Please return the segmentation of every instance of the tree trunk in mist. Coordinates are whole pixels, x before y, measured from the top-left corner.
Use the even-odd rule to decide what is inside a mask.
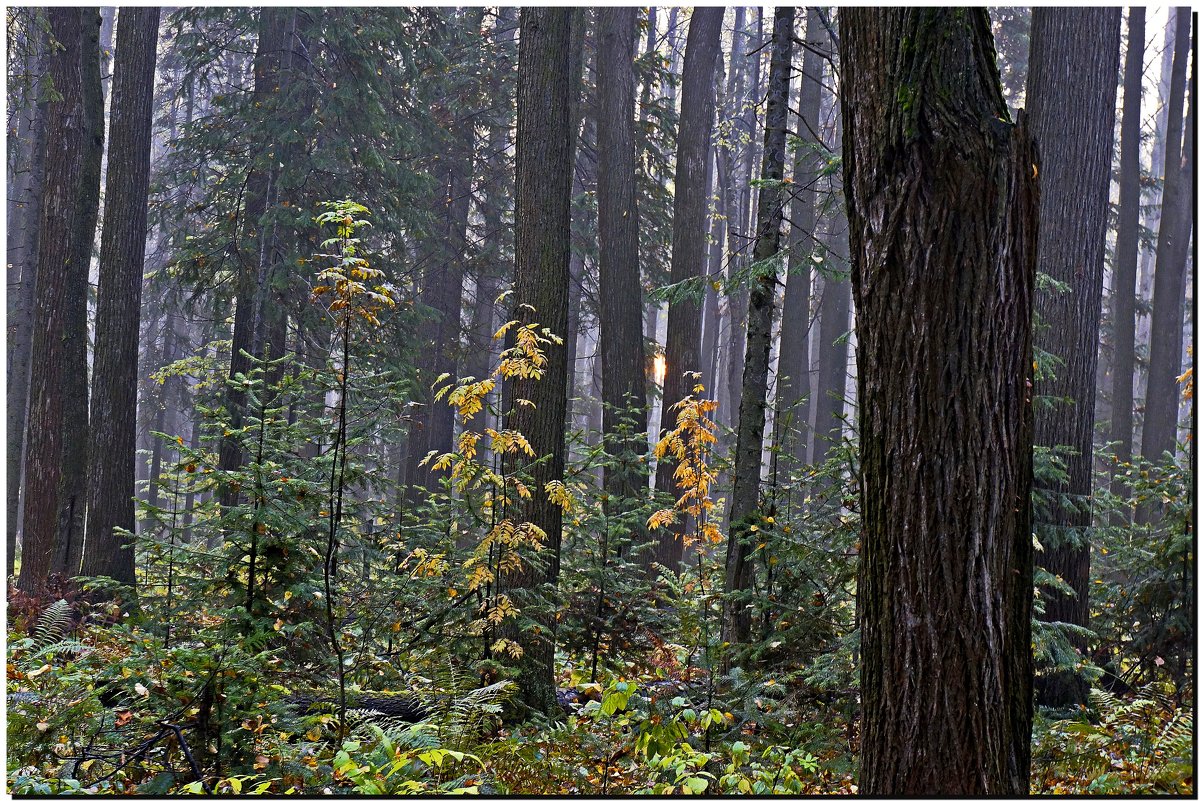
[[[1028,794],[1030,766],[1032,547],[1029,525],[1031,466],[1031,317],[1035,262],[1037,198],[1031,142],[1023,125],[1011,126],[999,82],[987,12],[983,9],[845,9],[841,11],[845,178],[857,316],[863,529],[859,583],[862,661],[861,792],[881,796],[1012,796]]]
[[[1120,137],[1119,201],[1116,246],[1111,292],[1112,360],[1111,437],[1115,442],[1114,455],[1121,462],[1128,462],[1133,452],[1133,428],[1136,316],[1136,284],[1139,247],[1140,205],[1140,149],[1143,65],[1145,50],[1145,8],[1131,7],[1129,12],[1127,53],[1124,68],[1122,119]],[[1129,488],[1116,480],[1111,489],[1124,497],[1128,497]]]
[[[270,235],[263,217],[270,208],[278,183],[278,161],[268,155],[257,157],[247,180],[243,237],[244,241],[257,243],[256,253],[239,254],[242,261],[235,287],[235,304],[229,374],[231,381],[239,374],[249,375],[252,365],[251,355],[259,358],[263,354],[255,349],[255,343],[262,343],[264,276]],[[254,83],[253,100],[256,108],[269,106],[276,94],[282,91],[281,75],[288,32],[294,30],[295,10],[265,6],[259,11],[257,48],[253,64]],[[229,428],[235,430],[242,428],[245,412],[246,392],[232,384],[226,388],[226,405],[230,417]],[[242,463],[242,452],[234,436],[221,438],[218,467],[222,471],[237,471]],[[239,494],[230,484],[223,484],[218,491],[221,506],[237,504]],[[271,143],[260,143],[255,146],[270,151]]]
[[[729,643],[741,643],[749,640],[751,617],[746,595],[753,589],[753,572],[751,527],[761,522],[758,505],[762,465],[767,389],[778,266],[768,267],[778,257],[785,199],[781,184],[784,175],[792,45],[793,7],[775,8],[767,98],[766,123],[760,177],[765,184],[758,191],[758,223],[753,254],[758,273],[750,286],[743,384],[737,430],[732,494],[729,515],[730,526],[726,556],[725,607],[722,638]]]
[[[681,109],[676,164],[670,282],[675,283],[702,279],[704,272],[711,164],[710,145],[715,107],[714,73],[720,50],[720,34],[725,8],[695,8],[690,21],[683,69]],[[676,427],[678,417],[672,408],[691,392],[702,369],[700,358],[702,308],[698,299],[678,299],[670,304],[667,323],[661,429],[664,433]],[[679,568],[683,551],[682,524],[672,530],[662,529],[651,559],[676,572]],[[657,465],[656,488],[678,499],[679,491],[674,476],[675,464],[663,460]],[[705,284],[699,289],[705,299],[713,294]]]
[[[45,172],[40,211],[41,242],[38,251],[36,299],[31,357],[30,396],[26,436],[22,563],[17,585],[28,593],[43,590],[51,568],[58,522],[58,500],[63,471],[64,404],[62,374],[66,368],[65,338],[69,303],[68,292],[80,272],[85,283],[87,266],[79,263],[75,233],[83,223],[78,205],[89,126],[82,83],[82,62],[84,55],[83,10],[56,6],[47,12],[51,37],[63,47],[51,49],[46,58],[46,71],[60,99],[47,103]]]
[[[821,163],[819,152],[824,148],[819,136],[822,83],[825,59],[819,54],[826,46],[823,25],[815,8],[808,8],[798,106],[797,135],[801,139],[794,156],[789,238],[788,275],[785,290],[778,367],[778,414],[784,429],[779,439],[782,452],[792,458],[797,466],[807,461],[808,416],[811,382],[809,356],[811,323],[811,257],[815,249],[816,209],[817,199],[816,184]]]
[[[560,337],[565,334],[567,320],[570,240],[570,199],[573,138],[569,126],[569,82],[561,79],[568,73],[575,9],[526,7],[521,9],[517,101],[514,317],[524,324],[535,323]],[[505,460],[509,474],[526,468],[533,497],[514,509],[517,520],[535,525],[545,533],[544,550],[533,559],[526,553],[524,569],[508,577],[508,587],[519,592],[515,602],[534,625],[511,633],[524,651],[519,660],[521,699],[532,710],[551,715],[558,708],[554,689],[555,615],[562,529],[562,509],[547,498],[545,484],[562,479],[565,463],[566,366],[564,345],[546,344],[544,373],[539,380],[510,380],[512,427],[525,435],[539,460],[532,467],[524,457],[509,455]]]
[[[646,380],[642,361],[645,348],[641,330],[642,289],[640,268],[637,200],[635,195],[634,60],[636,9],[603,7],[598,10],[596,46],[597,115],[597,178],[601,351],[605,379],[603,388],[605,449],[610,459],[604,470],[604,489],[610,515],[643,496],[648,482],[640,468],[645,449],[646,417]]]
[[[1191,230],[1192,205],[1194,98],[1193,78],[1188,92],[1186,65],[1191,46],[1190,14],[1178,13],[1177,19],[1165,148],[1165,176],[1154,273],[1152,320],[1145,414],[1141,455],[1150,461],[1161,461],[1164,454],[1173,454],[1176,445],[1179,396],[1177,377],[1181,370],[1183,305],[1185,298],[1185,266]],[[1138,520],[1144,521],[1149,509],[1138,510]],[[1187,113],[1183,116],[1184,94],[1189,94]]]
[[[1073,598],[1047,589],[1045,621],[1088,625],[1092,469],[1098,349],[1116,90],[1119,62],[1120,13],[1118,8],[1035,8],[1032,16],[1027,104],[1029,129],[1038,145],[1042,168],[1038,258],[1038,271],[1069,288],[1061,292],[1050,289],[1035,293],[1035,308],[1041,322],[1033,344],[1061,361],[1039,375],[1035,394],[1045,399],[1034,411],[1034,446],[1059,447],[1067,475],[1065,481],[1039,485],[1045,501],[1033,518],[1043,550],[1035,556],[1038,565],[1065,580],[1076,593]],[[1088,684],[1075,674],[1047,676],[1038,686],[1041,702],[1053,706],[1084,703]],[[1085,650],[1085,639],[1077,638],[1073,645]]]
[[[133,544],[113,535],[114,526],[134,532],[134,471],[136,428],[135,399],[137,391],[138,345],[142,278],[145,255],[155,61],[160,11],[158,7],[128,7],[121,12],[114,72],[104,225],[102,233],[89,450],[94,455],[88,477],[87,543],[82,572],[92,576],[108,576],[128,585],[135,583]]]
[[[40,80],[31,80],[18,131],[18,173],[10,193],[7,239],[8,265],[7,313],[8,317],[7,386],[7,542],[6,575],[12,576],[18,534],[21,526],[22,474],[30,375],[30,368],[42,191],[45,166],[47,104]],[[45,34],[37,32],[37,40],[26,45],[33,55],[25,70],[27,75],[41,75],[46,63]]]
[[[848,331],[852,299],[850,283],[842,269],[848,272],[848,265],[837,264],[848,256],[848,228],[844,215],[839,208],[830,225],[831,246],[825,263],[839,272],[828,271],[823,276],[819,313],[817,353],[817,389],[814,407],[812,456],[811,463],[818,464],[825,459],[830,449],[839,444],[842,437],[848,358],[848,342],[844,339]]]
[[[720,344],[722,372],[719,383],[720,399],[719,415],[727,425],[734,425],[740,399],[741,373],[737,365],[744,361],[744,340],[737,337],[744,320],[744,312],[736,298],[735,277],[744,263],[742,252],[746,246],[747,237],[741,226],[741,194],[739,185],[741,157],[744,148],[738,141],[746,68],[746,8],[735,6],[732,40],[721,121],[730,128],[727,146],[718,148],[717,168],[720,186],[721,212],[726,221],[727,259],[723,284],[725,317]]]

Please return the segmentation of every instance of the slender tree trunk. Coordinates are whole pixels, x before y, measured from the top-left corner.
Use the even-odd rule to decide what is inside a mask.
[[[62,374],[66,368],[65,347],[69,288],[78,273],[86,273],[87,265],[79,263],[75,234],[82,222],[78,201],[83,176],[88,122],[82,83],[82,62],[84,55],[83,17],[86,13],[77,8],[53,7],[48,12],[50,36],[62,46],[51,50],[47,58],[47,73],[59,98],[48,104],[46,115],[46,166],[40,213],[41,243],[38,252],[36,299],[31,357],[31,372],[26,436],[22,563],[17,586],[30,593],[42,590],[49,575],[54,554],[58,517],[58,501],[63,469],[64,404]]]
[[[142,273],[144,267],[155,65],[160,9],[156,7],[129,7],[122,11],[117,38],[117,49],[114,73],[105,212],[101,246],[89,452],[104,456],[92,460],[88,483],[87,545],[81,570],[85,575],[108,576],[128,585],[135,582],[133,547],[114,536],[114,526],[134,532],[134,478],[136,411],[128,399],[136,397]]]
[[[1037,198],[1031,142],[1023,124],[1010,125],[1000,85],[987,12],[983,9],[843,9],[841,20],[845,177],[857,318],[863,531],[859,583],[862,661],[861,791],[867,795],[1027,795],[1030,771],[1032,546],[1029,526],[1031,466],[1031,316],[1035,263]]]
[[[749,641],[751,619],[747,595],[753,589],[752,532],[762,521],[758,508],[762,465],[767,389],[778,266],[768,267],[779,255],[785,196],[780,185],[784,175],[794,13],[794,7],[776,7],[775,12],[767,96],[766,123],[758,198],[759,215],[753,255],[758,273],[750,286],[743,386],[737,429],[732,495],[729,515],[730,527],[726,557],[724,640],[733,644]]]
[[[720,48],[720,36],[725,8],[695,8],[688,30],[682,82],[682,103],[676,160],[675,191],[670,281],[674,283],[703,280],[711,171],[710,145],[715,108],[714,75]],[[661,426],[663,433],[673,429],[678,422],[673,407],[691,392],[701,370],[701,306],[698,300],[680,299],[671,302],[668,314]],[[681,567],[684,527],[680,524],[672,530],[663,529],[651,558],[676,571]],[[657,467],[656,488],[677,498],[680,492],[674,477],[676,465],[662,460]],[[705,283],[698,287],[704,299],[714,296]]]
[[[818,340],[817,389],[814,407],[812,454],[812,464],[818,464],[825,459],[830,449],[840,443],[842,435],[848,360],[848,344],[845,338],[849,329],[850,309],[852,301],[850,284],[843,269],[848,271],[848,264],[838,264],[848,256],[848,226],[843,212],[839,207],[830,225],[832,241],[825,262],[832,268],[823,275],[820,305]]]
[[[727,229],[727,249],[726,274],[724,282],[726,319],[720,344],[723,368],[720,383],[720,406],[724,422],[733,427],[740,401],[741,373],[739,366],[744,359],[744,340],[739,338],[739,330],[744,322],[744,312],[737,298],[736,278],[745,261],[742,255],[748,239],[742,224],[740,181],[738,168],[744,147],[739,145],[740,125],[747,60],[745,55],[746,23],[745,7],[735,7],[731,47],[722,121],[730,130],[728,145],[718,149],[718,173],[721,185],[720,193]]]
[[[1092,464],[1099,334],[1116,91],[1119,61],[1120,17],[1118,8],[1035,8],[1032,15],[1028,89],[1028,123],[1042,162],[1038,271],[1069,289],[1036,292],[1035,309],[1041,322],[1033,343],[1056,358],[1054,368],[1038,376],[1036,394],[1047,399],[1034,410],[1034,446],[1059,447],[1067,479],[1038,486],[1044,497],[1033,518],[1043,550],[1036,558],[1038,565],[1063,578],[1076,593],[1073,597],[1047,590],[1045,621],[1088,625]],[[1088,684],[1075,674],[1048,677],[1039,684],[1041,702],[1054,706],[1084,703]],[[1085,650],[1085,639],[1075,638],[1074,646]]]
[[[1175,47],[1165,147],[1165,176],[1154,275],[1153,308],[1144,428],[1141,455],[1152,461],[1160,461],[1164,454],[1173,454],[1176,446],[1179,397],[1176,379],[1181,370],[1183,305],[1185,296],[1185,268],[1193,207],[1193,165],[1194,89],[1190,87],[1187,114],[1183,115],[1184,98],[1187,88],[1186,64],[1191,47],[1190,14],[1178,12],[1176,19]],[[1145,520],[1149,509],[1143,508],[1138,511],[1138,520]]]
[[[643,363],[645,347],[640,324],[642,301],[636,184],[633,63],[635,44],[636,9],[601,7],[597,19],[597,193],[599,224],[599,264],[601,348],[604,376],[604,432],[609,461],[604,471],[604,486],[610,514],[616,514],[645,494],[647,479],[641,468],[645,450],[646,416],[646,381]]]
[[[1159,230],[1162,212],[1162,192],[1164,179],[1165,155],[1173,71],[1177,9],[1168,7],[1157,89],[1159,107],[1154,118],[1152,146],[1150,152],[1149,175],[1154,182],[1145,193],[1142,228],[1154,233]],[[1145,310],[1151,305],[1152,299],[1156,247],[1142,247],[1139,261],[1138,296]],[[1141,412],[1141,427],[1139,433],[1143,434],[1143,418],[1147,376],[1147,358],[1138,360],[1134,376],[1134,410]],[[1139,347],[1148,352],[1151,333],[1151,316],[1148,311],[1138,312],[1136,338]],[[1138,441],[1134,450],[1139,451],[1138,430],[1134,419],[1134,439]]]
[[[570,67],[574,9],[525,7],[521,11],[517,101],[515,255],[515,316],[523,324],[535,323],[559,337],[565,333],[568,309],[571,168],[573,145],[569,122],[569,82],[561,80]],[[538,459],[531,467],[522,457],[510,455],[505,459],[509,475],[526,467],[533,497],[514,509],[518,521],[538,527],[544,534],[544,549],[535,559],[527,553],[524,570],[509,576],[510,588],[517,591],[516,603],[533,623],[511,634],[524,653],[517,661],[522,701],[532,710],[551,715],[557,708],[554,677],[557,584],[562,532],[562,510],[547,497],[546,484],[562,480],[565,463],[566,366],[564,346],[547,342],[543,377],[510,381],[512,426],[526,436]]]
[[[799,95],[797,134],[801,141],[795,151],[791,192],[788,274],[785,292],[778,365],[778,414],[785,423],[780,441],[782,452],[788,455],[799,465],[806,464],[809,402],[811,383],[809,357],[811,322],[811,258],[815,249],[816,210],[817,198],[816,185],[822,160],[819,117],[825,58],[820,54],[826,46],[823,27],[817,9],[808,7],[805,31],[806,46],[803,50],[803,64]]]
[[[1131,7],[1129,11],[1127,53],[1124,66],[1123,99],[1120,146],[1119,202],[1115,259],[1111,292],[1112,364],[1111,438],[1115,441],[1114,456],[1122,463],[1128,462],[1133,452],[1133,429],[1136,316],[1136,284],[1139,249],[1140,205],[1140,148],[1143,66],[1145,47],[1145,8]],[[1127,498],[1130,490],[1121,482],[1114,480],[1112,490]]]

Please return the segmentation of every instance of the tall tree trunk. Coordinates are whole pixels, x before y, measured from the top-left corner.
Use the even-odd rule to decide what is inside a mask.
[[[805,464],[807,457],[808,412],[811,383],[809,358],[811,319],[811,258],[815,249],[816,208],[817,200],[816,185],[822,160],[819,154],[823,147],[819,134],[820,126],[819,117],[825,59],[821,53],[826,46],[823,26],[817,9],[809,7],[807,11],[802,72],[799,94],[797,134],[801,142],[795,150],[790,218],[788,266],[780,340],[778,374],[778,413],[784,426],[780,442],[782,451],[800,465]]]
[[[1034,410],[1034,445],[1058,449],[1067,474],[1064,481],[1037,485],[1045,497],[1033,518],[1043,550],[1036,558],[1038,565],[1063,578],[1075,592],[1073,598],[1052,590],[1046,591],[1045,621],[1088,625],[1089,536],[1098,349],[1116,90],[1119,61],[1120,15],[1118,8],[1035,8],[1032,15],[1028,89],[1028,126],[1038,145],[1042,165],[1038,261],[1039,271],[1068,289],[1036,292],[1035,309],[1041,324],[1033,339],[1035,346],[1054,356],[1054,367],[1038,376],[1036,394],[1046,399]],[[1041,702],[1054,706],[1084,703],[1088,685],[1075,673],[1047,677],[1039,683]],[[1075,647],[1086,649],[1085,639],[1075,638]]]
[[[779,252],[785,198],[781,186],[784,177],[794,7],[776,7],[775,12],[767,95],[766,123],[760,176],[763,183],[758,192],[758,223],[753,254],[757,275],[750,285],[743,384],[737,430],[732,494],[729,514],[730,526],[726,556],[724,640],[734,644],[748,641],[751,621],[747,595],[753,589],[752,532],[762,522],[758,509],[763,453],[768,371],[770,360],[777,272],[774,262]]]
[[[101,16],[98,9],[88,9],[83,18],[84,41],[81,68],[84,104],[88,127],[85,139],[85,156],[79,191],[79,215],[73,237],[79,271],[70,271],[71,280],[67,288],[67,308],[64,332],[64,369],[61,375],[63,398],[63,469],[58,499],[58,528],[51,572],[71,576],[78,574],[84,539],[85,502],[88,461],[88,304],[90,261],[94,247],[100,195],[101,164],[104,151],[104,103],[101,91],[100,42]]]
[[[121,12],[114,73],[105,211],[101,246],[89,453],[104,456],[92,460],[87,489],[88,510],[86,551],[83,556],[83,575],[110,577],[125,584],[134,584],[134,548],[113,535],[114,526],[134,532],[134,478],[136,411],[128,399],[136,397],[142,272],[144,268],[155,65],[160,9],[156,7],[128,7]]]
[[[22,562],[17,586],[30,593],[43,590],[51,569],[58,523],[58,501],[63,469],[64,404],[62,374],[66,367],[65,337],[71,285],[82,272],[86,283],[86,264],[80,264],[76,244],[76,232],[83,222],[78,203],[89,127],[82,83],[82,63],[84,56],[83,10],[56,6],[48,11],[50,36],[62,46],[49,51],[46,72],[59,98],[47,104],[45,173],[40,212],[41,241],[38,251],[37,280],[26,435]]]
[[[1031,141],[1023,124],[1010,125],[1000,85],[987,12],[983,9],[843,9],[841,23],[845,177],[857,318],[863,533],[859,580],[862,662],[861,791],[867,795],[1027,795],[1030,771],[1032,546],[1029,525],[1031,466],[1031,314],[1035,264],[1037,198]]]
[[[1145,417],[1141,455],[1152,461],[1160,461],[1164,454],[1173,454],[1176,446],[1179,397],[1176,379],[1181,369],[1183,304],[1185,295],[1185,265],[1191,228],[1193,159],[1194,89],[1190,87],[1187,114],[1183,116],[1184,98],[1187,88],[1186,64],[1191,48],[1190,14],[1176,14],[1175,46],[1165,147],[1165,176],[1154,273],[1152,320]],[[1138,510],[1138,520],[1144,520],[1149,509]]]
[[[525,7],[521,9],[517,100],[514,316],[523,324],[534,323],[560,337],[565,333],[568,308],[572,134],[569,128],[569,82],[562,80],[570,68],[573,19],[578,11],[561,8]],[[513,510],[518,522],[530,524],[544,532],[543,551],[534,558],[527,554],[524,569],[508,577],[508,586],[518,592],[517,603],[533,624],[511,633],[523,652],[517,661],[522,702],[532,710],[551,715],[557,708],[554,679],[557,586],[562,532],[562,510],[547,497],[546,484],[562,480],[565,463],[566,363],[564,346],[552,342],[544,344],[545,370],[539,380],[519,379],[507,383],[511,393],[511,426],[524,434],[539,460],[531,465],[517,454],[505,458],[508,474],[526,469],[533,497]]]
[[[720,48],[720,36],[725,8],[695,8],[690,21],[683,69],[680,123],[677,148],[670,281],[676,283],[703,280],[711,171],[710,145],[715,108],[714,75]],[[668,313],[661,428],[664,433],[676,427],[677,417],[673,407],[690,393],[701,370],[701,306],[698,300],[680,298],[671,302]],[[679,570],[683,549],[683,525],[663,531],[651,558],[672,570]],[[677,498],[680,493],[674,475],[676,465],[662,460],[657,467],[656,488]],[[714,296],[705,283],[700,283],[699,290],[705,299]]]
[[[1120,137],[1119,203],[1115,258],[1111,291],[1112,363],[1111,437],[1115,442],[1114,455],[1121,462],[1128,462],[1133,452],[1133,428],[1136,315],[1136,285],[1140,232],[1140,160],[1143,65],[1145,48],[1145,9],[1132,6],[1129,10],[1127,51],[1124,68],[1122,119]],[[1124,497],[1129,495],[1129,488],[1119,481],[1113,483],[1112,490]]]
[[[8,267],[7,313],[8,317],[7,386],[7,538],[6,575],[13,575],[16,545],[21,523],[21,508],[23,497],[23,461],[29,391],[31,353],[42,192],[45,166],[47,103],[41,81],[31,77],[24,102],[28,105],[22,118],[20,173],[10,199],[7,237]],[[39,30],[29,32],[33,40],[26,45],[32,55],[25,72],[30,76],[41,75],[46,65],[45,34]]]
[[[635,45],[636,10],[632,8],[600,7],[597,19],[597,177],[601,350],[605,380],[603,389],[605,449],[610,460],[603,471],[609,514],[617,514],[645,494],[647,479],[641,468],[645,451],[646,415],[646,382],[643,361],[645,348],[640,325],[642,298],[637,207],[633,61]]]

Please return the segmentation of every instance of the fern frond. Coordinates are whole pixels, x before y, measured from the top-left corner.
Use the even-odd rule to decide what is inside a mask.
[[[65,599],[59,599],[46,608],[39,617],[34,638],[36,647],[43,648],[64,639],[71,623],[71,608]]]

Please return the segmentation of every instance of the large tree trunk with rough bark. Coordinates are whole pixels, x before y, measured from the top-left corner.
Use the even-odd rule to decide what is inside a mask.
[[[82,571],[85,575],[111,577],[125,584],[134,584],[134,552],[132,544],[113,536],[114,527],[134,531],[134,478],[136,411],[128,399],[136,397],[142,276],[145,256],[155,61],[160,11],[157,7],[129,7],[122,11],[117,34],[104,221],[101,245],[89,450],[94,455],[88,477],[87,541]]]
[[[1031,321],[1036,239],[1037,194],[1031,141],[1023,124],[1010,125],[997,73],[988,16],[984,9],[843,9],[841,24],[845,177],[857,318],[863,536],[859,585],[862,661],[861,791],[868,795],[1027,795],[1030,769],[1032,551],[1029,500],[1031,476]]]
[[[17,586],[28,592],[43,589],[51,569],[57,531],[59,490],[63,472],[62,457],[63,419],[62,374],[65,368],[65,339],[69,288],[81,272],[86,283],[86,264],[79,264],[75,234],[81,223],[78,202],[84,167],[88,122],[82,86],[83,35],[83,12],[77,8],[55,7],[48,11],[50,35],[62,46],[47,54],[47,73],[59,98],[47,104],[45,173],[40,212],[41,243],[38,252],[36,293],[25,453],[22,560]]]
[[[714,80],[724,8],[695,8],[689,25],[683,71],[680,122],[676,160],[675,191],[670,279],[672,283],[700,281],[704,275],[710,175],[711,171],[710,145],[715,107]],[[668,314],[662,413],[662,432],[673,430],[677,421],[673,407],[691,392],[702,369],[700,357],[702,309],[699,298],[709,298],[713,294],[704,283],[694,293],[671,301]],[[682,524],[663,530],[651,558],[672,570],[679,570],[683,551]],[[674,476],[675,464],[663,460],[657,467],[656,488],[677,498],[679,492]]]
[[[753,532],[764,525],[758,510],[762,466],[768,373],[770,360],[781,229],[785,199],[782,187],[786,157],[786,134],[791,66],[794,7],[777,7],[775,11],[767,95],[766,123],[758,198],[759,215],[752,262],[755,275],[749,289],[745,359],[740,409],[738,419],[732,493],[729,516],[730,526],[726,555],[724,640],[737,644],[749,640],[751,619],[747,595],[753,587]]]
[[[573,18],[578,11],[560,8],[526,7],[521,9],[517,100],[514,318],[524,325],[533,323],[562,338],[567,324],[570,234],[570,200],[573,133],[569,127],[569,82],[561,79],[569,70]],[[546,484],[563,478],[565,459],[566,369],[565,348],[561,342],[544,342],[545,371],[539,379],[513,379],[505,384],[510,393],[511,427],[523,433],[538,458],[534,464],[516,454],[505,457],[505,469],[510,473],[526,469],[532,497],[511,510],[517,522],[530,523],[544,532],[543,550],[534,556],[527,553],[524,569],[508,576],[507,588],[515,591],[516,602],[531,625],[510,633],[523,652],[517,663],[522,702],[532,710],[551,715],[558,707],[554,690],[555,618],[562,529],[562,509],[548,498]]]

